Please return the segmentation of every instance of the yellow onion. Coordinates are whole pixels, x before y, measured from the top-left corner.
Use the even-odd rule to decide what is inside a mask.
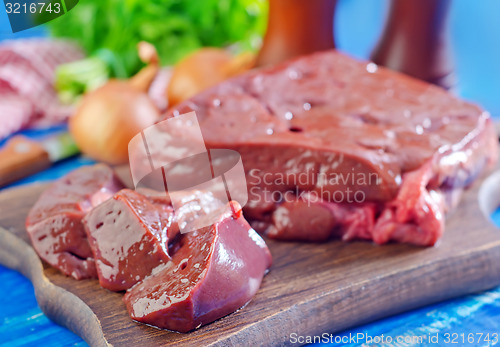
[[[255,64],[255,56],[251,53],[244,53],[234,57],[226,50],[214,48],[202,48],[183,59],[174,67],[172,75],[167,91],[168,105],[172,106],[193,96],[207,88],[212,86],[228,78],[252,68]]]
[[[69,122],[69,129],[75,141],[82,152],[94,159],[112,164],[119,164],[128,162],[128,143],[135,135],[158,120],[160,115],[158,110],[147,94],[148,89],[159,68],[156,52],[150,44],[142,43],[139,46],[139,55],[148,65],[132,78],[128,80],[122,80],[112,79],[99,88],[86,94],[82,99],[75,113]]]

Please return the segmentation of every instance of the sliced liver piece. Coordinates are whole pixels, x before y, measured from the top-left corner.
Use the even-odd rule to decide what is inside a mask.
[[[232,206],[226,206],[225,211],[214,225],[182,235],[172,261],[166,264],[163,269],[146,278],[128,291],[124,297],[124,301],[131,316],[134,320],[166,329],[182,332],[190,331],[233,312],[250,301],[258,289],[263,277],[271,265],[271,255],[263,240],[248,224],[241,215],[241,207],[236,203],[231,201]]]
[[[30,211],[26,221],[27,230],[34,248],[42,259],[65,274],[77,279],[92,278],[97,277],[94,259],[82,223],[82,218],[94,207],[106,200],[123,187],[122,183],[115,175],[112,169],[104,165],[97,165],[78,169],[56,181],[44,191]]]
[[[104,288],[114,291],[122,291],[128,289],[148,275],[158,266],[169,261],[170,257],[168,251],[169,240],[168,235],[173,223],[174,213],[170,205],[166,204],[153,204],[147,197],[129,189],[123,189],[117,193],[110,199],[95,208],[87,214],[83,221],[91,248],[95,259],[100,285]]]

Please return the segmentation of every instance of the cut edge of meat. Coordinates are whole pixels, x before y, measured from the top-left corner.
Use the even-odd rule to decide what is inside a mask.
[[[286,227],[286,211],[280,202],[268,203],[263,193],[244,207],[245,213],[259,231],[267,230],[268,236],[291,240],[324,241],[334,235],[350,239],[370,239],[378,243],[393,241],[406,242],[421,245],[432,245],[442,236],[445,215],[457,204],[462,190],[466,189],[498,156],[498,143],[489,114],[476,105],[459,99],[440,88],[368,62],[360,62],[335,51],[325,51],[297,58],[273,67],[252,71],[221,83],[168,110],[164,118],[175,117],[187,111],[196,111],[208,148],[231,148],[240,152],[246,170],[248,190],[270,188],[284,196],[289,195],[297,197],[315,190],[317,185],[270,187],[253,183],[251,172],[258,169],[265,174],[286,171],[283,167],[287,166],[290,172],[302,170],[306,165],[314,166],[313,173],[321,172],[321,165],[312,159],[294,166],[289,165],[286,147],[307,151],[313,147],[320,151],[357,156],[360,163],[372,163],[376,172],[378,164],[384,166],[381,171],[392,172],[396,189],[390,194],[384,194],[384,189],[374,191],[375,197],[367,195],[366,204],[344,206],[333,201],[325,202],[325,195],[320,192],[317,214],[331,215],[315,221],[313,228],[304,226],[294,231]],[[350,222],[343,231],[335,214],[341,209],[359,217],[363,222]],[[327,116],[335,123],[333,127],[356,136],[344,135],[339,132],[321,132],[329,127],[315,119]],[[404,208],[402,189],[407,191],[406,198],[411,197],[426,213]],[[330,145],[325,134],[339,135],[352,142]],[[310,120],[312,132],[321,138],[303,136]],[[412,189],[406,187],[413,176],[421,178]],[[397,163],[396,171],[390,166],[394,159]],[[378,130],[377,136],[370,136],[372,130]],[[359,132],[357,127],[366,130],[366,134]],[[311,229],[316,229],[317,235],[311,235]],[[323,222],[324,228],[316,227]]]

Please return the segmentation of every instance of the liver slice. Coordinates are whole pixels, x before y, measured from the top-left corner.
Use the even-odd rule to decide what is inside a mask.
[[[327,51],[299,58],[275,67],[253,71],[222,83],[169,110],[164,119],[195,110],[208,148],[233,148],[240,152],[246,172],[249,191],[249,202],[244,208],[245,215],[260,229],[268,231],[269,236],[282,239],[309,240],[323,240],[335,235],[350,239],[361,238],[383,243],[391,240],[431,246],[443,233],[444,215],[456,203],[459,192],[470,184],[497,155],[497,141],[489,114],[473,104],[458,99],[440,88],[368,62],[360,62],[335,51]],[[330,229],[325,231],[318,227],[307,229],[306,224],[279,219],[278,207],[298,209],[297,201],[308,205],[321,204],[320,210],[314,209],[325,219],[315,225]],[[346,201],[353,192],[364,198],[359,202]],[[402,200],[409,196],[416,205],[411,207]],[[351,213],[369,219],[363,222],[352,218]],[[296,196],[290,202],[283,199],[288,193]],[[429,208],[430,212],[423,216],[420,208]],[[313,217],[304,209],[303,218]],[[331,213],[323,213],[327,204]],[[269,199],[273,192],[279,199]]]
[[[123,188],[123,184],[115,175],[111,168],[104,165],[96,165],[89,167],[84,167],[76,170],[56,181],[48,188],[42,194],[31,210],[26,221],[27,230],[35,249],[42,259],[68,276],[72,276],[76,279],[93,278],[97,277],[94,259],[82,223],[82,218],[94,207],[111,197],[114,193]]]
[[[169,240],[172,236],[174,213],[172,207],[167,204],[155,204],[145,196],[128,189],[123,189],[117,193],[110,199],[90,211],[83,221],[90,245],[95,259],[100,285],[104,288],[114,291],[120,291],[128,289],[148,275],[158,266],[169,261],[170,257],[168,251]]]
[[[128,291],[123,298],[131,317],[135,320],[161,328],[184,332],[190,331],[233,312],[249,302],[260,286],[261,281],[271,264],[271,255],[265,243],[243,218],[241,212],[241,208],[236,202],[230,202],[232,208],[226,206],[217,223],[211,226],[191,232],[182,235],[171,262],[167,263],[163,269],[146,278]]]

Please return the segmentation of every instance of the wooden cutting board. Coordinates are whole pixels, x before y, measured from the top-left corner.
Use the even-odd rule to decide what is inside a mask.
[[[192,333],[182,334],[165,331],[136,323],[130,319],[122,302],[122,295],[102,289],[96,280],[77,281],[64,276],[41,262],[30,246],[24,226],[25,217],[45,185],[37,185],[7,190],[0,194],[0,225],[6,230],[0,230],[0,263],[21,272],[33,282],[38,302],[46,314],[57,322],[68,327],[94,346],[111,344],[115,346],[134,345],[146,346],[175,345],[288,345],[290,334],[317,335],[327,332],[331,333],[431,303],[491,288],[500,284],[500,232],[485,216],[500,204],[500,171],[485,179],[481,180],[465,193],[461,204],[448,219],[444,237],[437,247],[425,248],[394,244],[378,246],[365,242],[344,243],[337,241],[321,244],[281,243],[266,239],[273,256],[273,265],[256,296],[246,307]]]

